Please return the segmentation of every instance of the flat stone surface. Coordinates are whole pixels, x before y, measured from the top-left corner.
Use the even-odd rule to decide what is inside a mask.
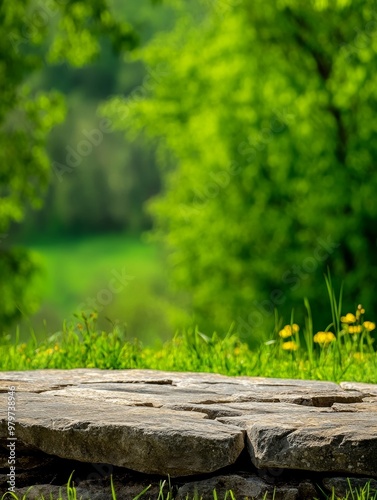
[[[334,403],[331,408],[333,411],[340,412],[364,412],[362,411],[371,412],[377,412],[377,399],[365,398],[364,402],[360,403],[350,404],[338,403]]]
[[[377,396],[377,385],[375,384],[360,383],[350,382],[340,382],[340,387],[345,390],[355,390],[362,393],[365,396]]]
[[[108,463],[142,472],[168,474],[172,476],[187,475],[213,471],[233,463],[238,457],[244,446],[243,432],[239,427],[222,424],[214,420],[209,420],[206,414],[197,412],[189,413],[160,408],[141,407],[116,404],[99,398],[89,404],[87,399],[51,396],[46,394],[19,393],[17,397],[17,411],[16,434],[18,439],[46,453],[66,458],[87,462]],[[3,413],[0,430],[0,436],[5,437],[6,428]]]
[[[263,415],[272,414],[290,414],[288,415],[315,413],[325,413],[333,411],[333,407],[327,408],[320,408],[312,406],[303,406],[296,404],[282,403],[278,402],[273,404],[268,404],[261,402],[248,402],[236,403],[231,402],[228,404],[170,404],[166,404],[166,408],[182,411],[194,411],[206,414],[210,419],[217,419],[220,417],[233,417],[247,415],[259,415],[259,420]],[[345,406],[348,410],[348,405],[340,405]],[[351,403],[349,406],[353,406]]]
[[[376,413],[364,411],[355,413],[324,412],[295,414],[287,413],[265,414],[262,420],[260,414],[248,415],[240,417],[222,417],[217,420],[227,424],[238,425],[247,432],[247,445],[253,463],[257,468],[278,467],[311,471],[326,472],[341,472],[351,474],[363,474],[377,477],[377,422]]]
[[[24,372],[0,372],[0,438],[7,438],[6,411],[8,386],[16,386],[16,434],[19,446],[28,445],[30,449],[66,459],[97,463],[106,463],[145,473],[176,477],[211,473],[233,464],[246,448],[255,467],[348,473],[377,477],[377,386],[370,384],[342,383],[250,377],[229,377],[217,374],[168,372],[149,370],[118,370],[77,369],[73,370],[39,370]]]

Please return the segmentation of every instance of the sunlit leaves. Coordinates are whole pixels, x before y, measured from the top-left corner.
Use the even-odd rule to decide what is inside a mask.
[[[323,297],[320,291],[323,272],[329,265],[338,280],[345,280],[350,294],[357,294],[370,309],[377,305],[375,297],[366,283],[377,280],[376,252],[377,232],[375,224],[377,177],[374,166],[377,156],[375,119],[376,105],[377,17],[374,2],[313,0],[309,2],[294,0],[245,0],[234,5],[221,17],[213,7],[212,17],[190,24],[190,15],[170,34],[161,36],[140,55],[151,68],[165,63],[165,75],[152,82],[152,89],[129,109],[127,122],[116,122],[121,129],[142,129],[158,140],[161,149],[169,151],[175,168],[167,170],[164,195],[151,206],[160,234],[168,250],[174,283],[191,294],[195,318],[202,327],[226,329],[234,319],[252,335],[272,320],[274,307],[290,309],[308,295],[318,316],[323,314]],[[117,116],[122,106],[115,110],[114,102],[106,108],[110,116]],[[271,300],[275,290],[281,291],[282,300]],[[325,242],[318,252],[319,241]]]
[[[48,62],[67,62],[75,66],[81,66],[90,62],[99,54],[99,36],[109,36],[115,48],[127,50],[136,45],[136,35],[130,26],[113,18],[106,0],[94,0],[90,3],[73,0],[51,0],[44,2],[36,2],[32,0],[3,0],[0,4],[0,24],[2,32],[0,41],[0,231],[6,231],[11,223],[22,221],[26,206],[40,207],[50,177],[51,167],[46,151],[46,140],[52,128],[64,119],[65,111],[63,99],[55,92],[33,94],[25,85],[25,79],[31,76],[34,71]],[[1,266],[0,271],[1,285],[0,328],[21,314],[26,314],[35,309],[36,299],[31,287],[32,277],[38,265],[26,252],[16,251],[0,241]]]

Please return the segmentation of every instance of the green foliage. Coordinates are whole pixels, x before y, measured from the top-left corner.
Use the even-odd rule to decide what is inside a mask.
[[[105,132],[100,133],[99,128],[104,120],[96,114],[98,105],[110,95],[121,94],[132,102],[143,90],[143,82],[150,77],[141,63],[133,60],[129,53],[114,53],[109,37],[100,36],[97,40],[99,53],[97,58],[83,67],[63,64],[45,66],[32,76],[30,84],[34,90],[43,91],[53,88],[64,94],[68,113],[64,123],[56,127],[49,136],[47,147],[53,173],[42,211],[29,211],[24,222],[17,229],[17,240],[23,243],[33,241],[36,234],[43,233],[46,238],[60,238],[65,235],[69,238],[78,234],[123,231],[136,233],[151,227],[151,217],[143,209],[144,202],[159,191],[160,185],[153,148],[146,147],[144,140],[125,140],[122,133],[114,133],[109,119]],[[118,21],[128,21],[137,30],[141,43],[151,38],[156,31],[166,29],[174,22],[173,10],[164,5],[155,8],[149,0],[132,0],[128,2],[112,0],[110,4],[112,14]],[[86,150],[82,143],[88,141],[92,143]],[[80,150],[85,153],[72,156]]]
[[[376,110],[377,13],[374,0],[356,1],[241,0],[237,2],[215,2],[228,5],[226,9],[215,8],[200,19],[191,3],[172,32],[158,36],[139,56],[151,68],[164,68],[161,78],[151,81],[150,91],[131,106],[120,98],[109,101],[104,111],[119,129],[142,130],[158,141],[161,162],[165,177],[163,194],[150,206],[157,225],[156,234],[168,250],[168,261],[176,288],[188,291],[197,323],[208,329],[214,327],[222,331],[236,319],[239,330],[253,337],[273,323],[275,307],[286,314],[306,297],[316,306],[313,312],[314,322],[327,321],[323,308],[326,299],[319,285],[328,266],[337,280],[346,282],[349,308],[355,308],[355,296],[370,310],[376,310],[377,299],[371,284],[377,281],[376,251],[377,233],[377,175],[374,166],[377,156],[376,132],[373,117]],[[121,119],[126,111],[130,118],[127,124]]]
[[[0,113],[0,233],[6,232],[11,223],[23,221],[26,208],[29,204],[35,208],[40,207],[50,174],[49,160],[45,149],[47,137],[52,127],[64,119],[64,107],[62,97],[55,92],[33,92],[24,84],[26,78],[48,61],[56,63],[65,61],[77,66],[87,63],[97,55],[99,49],[98,36],[109,34],[115,48],[133,47],[137,41],[134,32],[125,22],[116,22],[111,15],[105,0],[94,0],[89,4],[73,0],[55,1],[38,4],[30,0],[3,0],[0,6],[0,24],[2,32],[0,39],[0,88],[1,92]],[[35,298],[31,300],[33,275],[37,268],[35,260],[24,252],[12,249],[5,241],[1,241],[0,253],[1,259],[1,284],[2,300],[0,306],[0,330],[22,312],[29,313],[35,309]]]
[[[21,315],[36,310],[39,304],[38,284],[41,270],[40,259],[33,253],[20,248],[14,248],[11,250],[1,250],[0,269],[1,282],[0,283],[0,294],[2,298],[0,311],[1,313],[1,324],[10,324]]]
[[[110,322],[120,325],[126,325],[127,335],[132,338],[136,336],[145,343],[152,344],[157,339],[166,340],[172,336],[175,330],[171,328],[171,316],[176,314],[175,300],[168,289],[165,272],[160,263],[159,252],[157,247],[123,234],[106,234],[74,239],[61,238],[52,242],[42,234],[29,248],[39,255],[43,265],[43,300],[42,305],[36,314],[20,323],[21,337],[27,338],[31,327],[36,331],[38,339],[47,331],[56,331],[61,328],[62,318],[70,318],[74,312],[97,310],[98,316],[98,329],[106,329],[110,327]],[[125,282],[117,280],[114,288],[112,284],[115,277],[130,276]],[[183,318],[181,324],[186,324]]]

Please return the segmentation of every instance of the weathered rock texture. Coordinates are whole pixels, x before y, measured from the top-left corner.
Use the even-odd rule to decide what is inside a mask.
[[[157,496],[157,478],[171,476],[175,498],[183,498],[197,490],[206,498],[212,498],[213,487],[221,493],[231,489],[241,498],[261,498],[265,495],[283,499],[313,498],[317,483],[323,488],[342,488],[350,475],[359,486],[367,478],[377,478],[377,386],[371,384],[343,383],[240,377],[232,378],[216,374],[163,372],[148,370],[107,371],[82,369],[78,370],[38,370],[31,372],[0,372],[0,493],[7,490],[8,457],[7,394],[9,386],[16,386],[16,483],[21,494],[28,485],[37,485],[41,492],[58,492],[72,470],[82,469],[85,481],[75,476],[79,496],[90,499],[109,498],[109,484],[103,479],[116,469],[118,500],[132,498],[154,479],[154,486],[147,494]],[[96,474],[94,484],[84,467],[99,467],[94,464],[105,464],[106,473]]]

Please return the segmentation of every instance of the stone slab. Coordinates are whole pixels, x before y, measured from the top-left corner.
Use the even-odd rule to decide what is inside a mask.
[[[52,498],[62,500],[72,500],[72,495],[67,496],[67,487],[48,484],[35,485],[32,489],[25,487],[16,490],[19,498],[27,494],[27,500],[41,500],[42,495],[45,500]],[[111,492],[110,480],[103,484],[99,484],[95,481],[82,481],[79,485],[75,486],[76,490],[77,499],[82,500],[111,500],[112,497]],[[116,495],[116,500],[134,500],[146,487],[151,486],[141,498],[150,499],[157,499],[159,492],[159,485],[141,484],[129,484],[126,486],[114,480],[113,484]]]
[[[56,397],[44,394],[19,393],[17,397],[17,410],[16,433],[17,439],[46,453],[64,458],[88,462],[108,463],[146,473],[169,474],[174,477],[213,471],[234,463],[244,447],[244,432],[238,427],[226,425],[208,419],[206,414],[197,412],[188,413],[159,408],[133,407],[120,404],[112,404],[104,400],[89,401],[81,398]],[[7,433],[4,394],[0,410],[0,437],[5,438]]]
[[[78,369],[74,370],[39,370],[24,372],[0,372],[0,433],[0,437],[6,438],[6,395],[9,385],[15,385],[17,402],[16,433],[19,443],[53,456],[85,462],[107,463],[145,473],[176,477],[215,472],[234,463],[246,448],[256,468],[306,469],[310,471],[360,474],[377,478],[377,388],[371,384],[343,383],[339,385],[332,382],[248,377],[230,377],[216,374],[171,372],[148,370],[115,370]]]
[[[377,477],[377,420],[375,412],[364,411],[355,413],[328,412],[293,414],[289,412],[265,414],[261,419],[260,413],[238,417],[223,417],[217,418],[220,422],[231,425],[237,425],[247,432],[247,445],[253,464],[258,468],[276,467],[321,472],[339,472]]]
[[[282,384],[275,386],[268,384],[249,382],[242,380],[237,384],[220,382],[209,384],[204,376],[201,381],[189,382],[174,381],[170,384],[161,384],[142,382],[137,383],[131,382],[117,383],[113,382],[91,383],[80,383],[70,387],[63,387],[58,390],[44,391],[48,394],[56,396],[77,397],[80,393],[80,397],[90,399],[105,398],[114,402],[121,401],[125,404],[134,405],[153,406],[157,407],[175,403],[202,404],[213,404],[245,402],[256,402],[273,403],[284,402],[307,406],[328,407],[335,403],[354,403],[363,401],[363,395],[356,391],[345,391],[337,387],[319,387],[315,384],[306,383],[295,386]]]
[[[360,383],[352,382],[340,382],[340,387],[345,390],[357,391],[363,394],[363,396],[377,396],[377,385],[375,384]]]
[[[372,479],[366,478],[356,478],[334,477],[327,477],[329,478],[324,478],[322,482],[324,486],[330,493],[334,492],[336,498],[342,498],[346,497],[347,493],[349,492],[350,486],[354,489],[359,491],[364,489],[369,487],[370,496],[371,497],[377,493],[377,481]],[[369,498],[369,496],[365,496],[365,498]]]
[[[319,413],[333,412],[333,406],[329,408],[316,407],[312,406],[303,406],[291,403],[282,403],[278,402],[273,404],[266,404],[262,402],[230,402],[226,404],[221,403],[213,404],[189,404],[175,403],[163,405],[164,407],[180,411],[194,411],[206,414],[210,419],[217,419],[220,417],[235,417],[245,415],[252,415],[256,414],[260,416],[272,413],[275,414],[287,414],[292,415],[296,414]],[[343,406],[347,408],[354,405],[350,405],[344,404]]]
[[[297,500],[299,497],[299,489],[298,485],[284,485],[274,486],[267,483],[259,477],[250,475],[245,477],[234,474],[221,475],[208,479],[188,483],[179,488],[176,498],[176,500],[183,500],[195,498],[195,493],[200,492],[200,498],[203,500],[213,500],[213,490],[216,490],[218,499],[225,499],[227,492],[232,491],[236,499],[271,500]]]

